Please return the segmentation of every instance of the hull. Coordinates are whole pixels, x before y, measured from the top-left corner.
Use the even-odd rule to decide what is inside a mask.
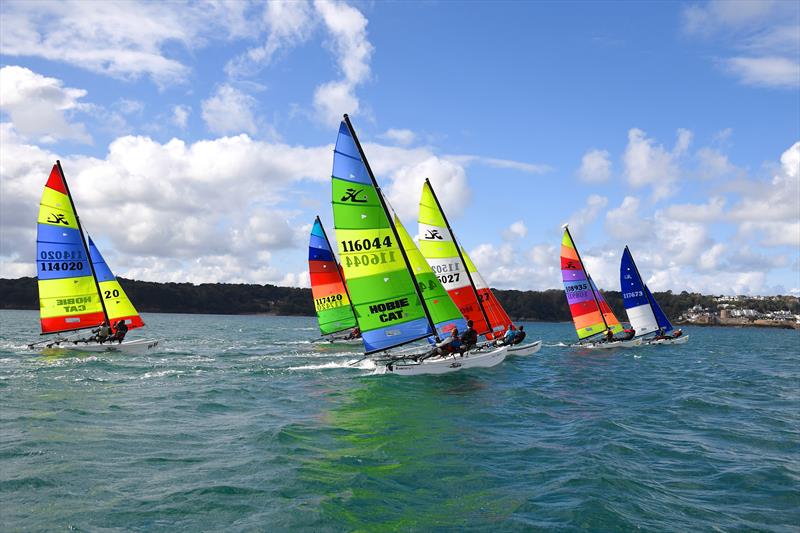
[[[427,359],[421,362],[415,362],[411,360],[405,360],[386,364],[382,373],[387,374],[395,374],[404,376],[419,375],[432,375],[449,373],[471,368],[486,368],[498,365],[505,359],[508,350],[505,346],[491,351],[483,351],[469,352],[463,356],[432,359]]]
[[[608,342],[578,343],[571,346],[586,349],[604,349],[627,348],[636,347],[642,345],[642,338],[636,338],[631,340]]]
[[[100,344],[96,342],[83,343],[83,342],[74,343],[73,341],[62,341],[58,344],[46,345],[45,350],[92,352],[96,353],[101,352],[114,352],[137,353],[150,351],[156,348],[160,341],[156,339],[135,339],[137,340],[124,341],[121,343],[108,343]]]
[[[360,345],[364,343],[361,338],[350,339],[346,339],[343,337],[328,336],[313,340],[310,342],[325,345],[335,344],[338,345]]]
[[[650,340],[645,344],[650,345],[673,345],[684,344],[688,342],[689,335],[682,335],[681,337],[676,338],[660,339],[656,339]]]
[[[539,340],[532,343],[526,344],[513,345],[508,348],[507,356],[527,356],[532,355],[536,353],[541,349],[541,345],[542,341]]]

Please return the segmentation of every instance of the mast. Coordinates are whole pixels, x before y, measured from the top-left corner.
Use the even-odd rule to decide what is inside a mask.
[[[58,169],[67,193],[72,208],[76,218],[76,222],[83,246],[92,275],[94,282],[100,301],[106,323],[107,323],[111,326],[108,314],[102,293],[99,284],[87,243],[84,234],[73,198],[69,189],[69,187],[61,166],[60,160],[56,160],[56,164]]]
[[[441,341],[424,298],[421,293],[405,250],[403,247],[392,217],[385,202],[380,188],[372,171],[362,147],[351,123],[348,114],[344,114],[344,120],[348,128],[350,134],[358,150],[363,163],[376,190],[378,198],[387,217],[391,229],[406,266],[407,270],[411,275],[415,290],[421,304],[430,327],[437,342]]]
[[[341,281],[347,295],[350,307],[355,317],[355,310],[353,306],[352,300],[349,293],[346,282],[343,277],[340,268],[340,266],[331,246],[325,230],[322,224],[319,216],[317,214],[316,219],[319,224],[329,249],[331,250],[331,254],[333,257],[334,262],[336,266],[337,274]]]
[[[485,309],[482,301],[477,291],[475,284],[463,255],[461,248],[455,236],[444,211],[428,178],[424,180],[429,187],[435,202],[444,221],[453,242],[456,248],[459,258],[463,265],[471,286],[473,292],[475,296],[483,316],[489,328],[488,332],[479,334],[494,333],[494,331]]]
[[[573,243],[576,254],[581,265],[586,275],[589,286],[592,291],[593,297],[597,306],[604,324],[607,331],[609,328],[595,291],[593,282],[581,258],[578,250],[567,224],[564,225],[565,230],[569,236],[572,243]]]

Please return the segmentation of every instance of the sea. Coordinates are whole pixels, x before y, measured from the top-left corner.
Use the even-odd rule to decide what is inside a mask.
[[[358,347],[319,344],[315,319],[300,317],[145,314],[146,328],[129,332],[129,338],[160,338],[158,350],[141,355],[65,353],[58,355],[28,349],[26,344],[40,340],[36,311],[0,311],[0,531],[240,531],[291,532],[400,531],[407,532],[530,531],[800,531],[800,331],[770,329],[684,328],[689,344],[587,352],[569,347],[576,334],[568,323],[525,323],[529,338],[542,339],[544,348],[533,356],[510,359],[495,367],[435,376],[378,375]]]

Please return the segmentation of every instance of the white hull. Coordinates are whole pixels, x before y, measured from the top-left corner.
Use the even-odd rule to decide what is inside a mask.
[[[342,337],[321,337],[323,338],[311,340],[313,344],[314,343],[324,345],[329,345],[333,344],[340,345],[359,345],[363,344],[361,337],[352,339],[346,339]]]
[[[603,349],[626,348],[636,347],[642,344],[642,338],[636,338],[629,340],[622,340],[610,342],[603,342],[581,343],[574,344],[571,346],[586,349]]]
[[[645,344],[650,345],[673,345],[684,344],[688,342],[689,335],[683,335],[677,338],[657,339],[653,339],[646,342]]]
[[[541,348],[541,339],[532,343],[526,344],[513,345],[508,348],[507,356],[527,356],[532,355],[538,352]]]
[[[431,358],[418,362],[408,359],[386,364],[381,373],[401,375],[405,376],[431,374],[444,374],[470,368],[484,368],[496,366],[505,359],[508,348],[503,347],[488,351],[467,352],[464,356],[448,356],[444,358]]]
[[[94,352],[114,352],[137,353],[149,351],[154,349],[159,345],[159,340],[155,339],[135,339],[137,340],[124,341],[120,344],[115,341],[101,344],[96,342],[90,342],[86,343],[67,340],[63,340],[57,344],[46,344],[43,350]]]

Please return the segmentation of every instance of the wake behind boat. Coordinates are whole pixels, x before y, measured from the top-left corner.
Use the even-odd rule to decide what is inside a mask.
[[[53,167],[44,188],[39,213],[37,235],[37,270],[42,334],[58,334],[55,338],[29,344],[29,348],[64,349],[95,352],[110,351],[136,352],[150,350],[158,345],[158,340],[135,340],[125,339],[128,330],[143,327],[144,323],[92,240],[86,240],[59,160]],[[96,328],[91,332],[86,330]]]

